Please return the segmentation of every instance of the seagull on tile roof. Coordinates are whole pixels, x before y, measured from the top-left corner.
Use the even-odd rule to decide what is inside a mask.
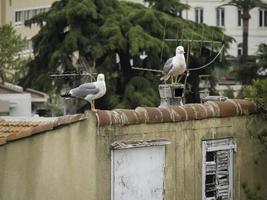
[[[70,97],[76,98],[74,97],[83,99],[87,101],[91,104],[91,110],[96,112],[94,100],[95,102],[95,100],[100,98],[105,95],[106,91],[105,77],[104,74],[98,74],[96,82],[87,83],[83,84],[76,88],[72,89],[61,96],[61,97],[66,98],[72,98]]]
[[[183,74],[186,70],[186,64],[184,54],[184,47],[182,46],[178,46],[176,49],[176,54],[175,56],[168,59],[164,65],[163,70],[163,75],[160,79],[160,80],[164,80],[165,82],[172,76],[176,77]],[[173,84],[173,79],[172,82]]]

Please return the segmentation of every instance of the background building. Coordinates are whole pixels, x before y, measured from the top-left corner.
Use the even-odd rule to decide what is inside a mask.
[[[4,82],[6,83],[0,84],[0,104],[2,104],[0,107],[0,116],[26,117],[30,117],[34,115],[38,115],[43,116],[47,114],[47,104],[49,97],[48,95],[42,92],[28,88],[24,89],[20,86],[8,83]]]
[[[1,26],[5,24],[12,24],[15,28],[17,32],[17,33],[21,34],[22,38],[26,38],[26,43],[25,47],[21,53],[22,55],[24,54],[28,54],[32,52],[32,44],[31,40],[34,35],[36,35],[39,30],[39,28],[37,25],[30,28],[24,26],[24,22],[34,16],[40,13],[42,13],[48,11],[54,1],[55,0],[29,0],[25,1],[17,0],[0,0],[0,26]]]
[[[188,10],[182,13],[183,18],[191,20],[200,23],[204,23],[211,26],[218,26],[224,29],[226,35],[233,36],[236,41],[232,43],[230,48],[228,52],[231,56],[237,57],[242,55],[242,28],[241,11],[237,7],[231,6],[224,6],[222,7],[220,6],[228,1],[216,0],[181,0],[181,2],[188,4],[192,7]],[[259,44],[263,43],[267,43],[267,10],[256,8],[250,11],[251,17],[249,24],[249,38],[248,51],[249,55],[253,55],[257,52]],[[267,3],[267,0],[262,1]]]
[[[242,27],[241,12],[238,8],[231,6],[220,6],[228,1],[218,0],[179,0],[183,3],[190,5],[190,9],[182,12],[182,18],[190,20],[200,23],[204,23],[211,26],[219,26],[224,30],[226,34],[233,37],[237,41],[232,43],[228,52],[230,56],[238,57],[242,55]],[[263,43],[267,43],[267,9],[256,8],[250,11],[251,17],[249,27],[249,48],[248,52],[250,56],[257,52],[259,44]],[[130,0],[133,2],[139,3],[143,3],[143,0]],[[267,0],[262,0],[262,1],[267,3]]]

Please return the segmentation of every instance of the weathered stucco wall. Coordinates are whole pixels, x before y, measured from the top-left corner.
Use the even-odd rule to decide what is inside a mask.
[[[267,197],[267,174],[264,172],[267,167],[267,158],[258,154],[263,149],[258,139],[252,137],[250,133],[255,133],[262,127],[267,125],[265,121],[259,117],[251,116],[241,117],[218,118],[190,121],[175,123],[153,124],[148,125],[146,124],[117,127],[113,127],[107,126],[100,129],[97,145],[99,173],[97,181],[97,185],[102,185],[98,189],[97,195],[99,200],[110,199],[110,163],[111,151],[109,147],[113,142],[120,141],[139,141],[153,139],[167,139],[172,143],[166,146],[165,191],[165,199],[168,200],[180,199],[185,200],[197,200],[201,199],[202,170],[202,150],[201,144],[202,140],[210,139],[227,138],[232,137],[237,146],[237,150],[234,154],[234,178],[233,182],[234,192],[234,199],[246,199],[242,185],[245,184],[252,190],[256,191],[256,187],[260,186],[262,195]]]
[[[165,191],[165,200],[201,200],[201,172],[202,166],[201,141],[207,139],[223,138],[232,137],[237,145],[237,151],[234,155],[234,199],[246,199],[241,185],[245,184],[254,191],[256,187],[261,186],[261,193],[267,197],[267,176],[264,171],[267,167],[267,159],[258,155],[262,147],[257,139],[253,138],[249,133],[255,133],[262,127],[267,125],[263,119],[256,115],[222,118],[216,118],[170,123],[143,124],[123,126],[117,125],[97,127],[95,115],[89,115],[87,120],[69,125],[58,129],[9,143],[0,147],[0,200],[56,200],[60,199],[69,200],[77,199],[104,200],[110,199],[111,185],[111,143],[118,141],[140,141],[148,139],[166,139],[171,142],[166,146]]]
[[[64,200],[71,200],[76,199],[83,200],[87,199],[97,200],[95,191],[96,183],[96,170],[97,168],[95,160],[96,152],[96,140],[94,123],[89,120],[73,124],[51,131],[16,141],[0,147],[0,200]]]

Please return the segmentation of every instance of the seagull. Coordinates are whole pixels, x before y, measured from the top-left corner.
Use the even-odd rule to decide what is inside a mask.
[[[176,54],[175,56],[168,59],[164,65],[163,70],[163,75],[160,79],[160,80],[164,80],[166,82],[169,78],[170,76],[174,76],[176,77],[184,73],[186,69],[186,64],[184,54],[184,47],[182,46],[178,46],[176,49]],[[177,81],[179,82],[181,78]],[[172,82],[173,84],[173,81]]]
[[[83,84],[76,88],[72,89],[61,96],[61,97],[66,98],[79,98],[83,99],[87,101],[91,104],[91,109],[92,111],[96,111],[94,102],[95,100],[100,98],[105,95],[106,91],[105,77],[104,74],[98,74],[96,82],[87,83]]]

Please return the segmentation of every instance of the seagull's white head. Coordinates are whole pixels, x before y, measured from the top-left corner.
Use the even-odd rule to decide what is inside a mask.
[[[183,46],[178,46],[176,49],[176,54],[184,54],[185,53],[184,48]]]
[[[104,74],[98,74],[97,79],[97,81],[105,81],[105,77]]]

